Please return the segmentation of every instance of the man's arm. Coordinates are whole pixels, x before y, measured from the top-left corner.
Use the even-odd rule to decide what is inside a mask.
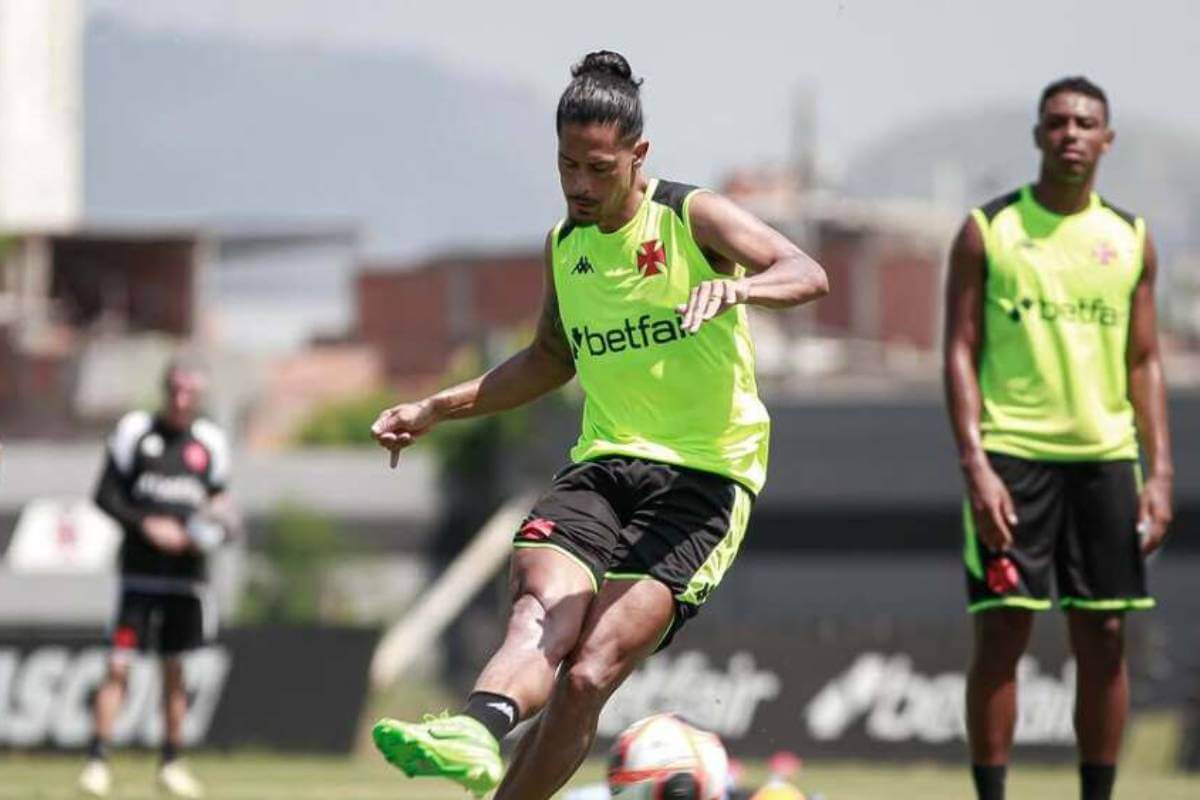
[[[575,374],[574,360],[561,322],[553,278],[551,234],[547,236],[544,253],[545,273],[542,309],[533,341],[526,347],[480,377],[459,384],[417,401],[397,405],[382,412],[372,427],[372,433],[377,442],[391,453],[394,467],[401,450],[436,425],[444,421],[491,414],[515,408],[528,403],[567,383]]]
[[[1157,253],[1151,238],[1147,233],[1144,247],[1143,270],[1133,296],[1127,359],[1129,395],[1135,412],[1137,429],[1150,470],[1141,492],[1139,508],[1139,528],[1143,537],[1143,552],[1153,552],[1162,542],[1172,517],[1172,487],[1174,471],[1170,445],[1165,382],[1158,339],[1154,290],[1157,273]]]
[[[980,537],[989,548],[1001,551],[1012,544],[1011,528],[1017,521],[1012,499],[1002,481],[992,468],[983,449],[980,422],[982,403],[977,368],[983,333],[983,305],[986,270],[986,252],[981,234],[973,218],[967,218],[959,232],[951,250],[945,297],[944,363],[944,387],[947,408]]]
[[[113,457],[109,454],[94,498],[96,505],[120,524],[124,530],[137,532],[155,547],[165,552],[172,553],[182,552],[188,548],[189,541],[181,523],[173,517],[148,513],[139,508],[130,497],[128,481],[116,464]]]
[[[683,327],[694,334],[705,320],[709,320],[740,302],[771,308],[789,308],[826,296],[829,291],[828,279],[822,267],[781,234],[725,197],[709,192],[697,192],[689,203],[689,215],[693,236],[702,248],[715,253],[730,264],[743,264],[750,274],[740,279],[705,281],[694,287],[687,303],[677,309],[683,316]]]
[[[96,505],[126,529],[141,530],[143,522],[148,515],[136,506],[130,498],[126,479],[122,474],[110,454],[106,454],[105,465],[94,498]]]
[[[238,537],[242,530],[241,519],[227,492],[223,490],[212,494],[206,504],[190,515],[184,523],[184,530],[192,548],[199,552],[210,552]]]

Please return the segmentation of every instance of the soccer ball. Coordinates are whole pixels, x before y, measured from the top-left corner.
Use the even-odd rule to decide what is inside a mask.
[[[728,758],[720,740],[714,734],[697,729],[674,715],[658,714],[633,723],[617,738],[610,755],[608,782],[613,800],[719,800],[725,796],[728,778]]]

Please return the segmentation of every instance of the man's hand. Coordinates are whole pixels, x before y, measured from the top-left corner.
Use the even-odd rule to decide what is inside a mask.
[[[410,445],[420,436],[432,428],[438,420],[432,402],[425,400],[416,402],[400,404],[384,410],[371,427],[372,436],[380,446],[388,450],[390,454],[390,467],[395,468],[398,462],[401,451]]]
[[[690,334],[696,333],[703,323],[715,317],[736,305],[745,302],[748,294],[747,286],[739,280],[727,280],[717,279],[702,282],[692,289],[688,302],[675,308],[682,317],[682,327]]]
[[[1171,481],[1166,478],[1152,476],[1145,483],[1139,497],[1138,531],[1141,537],[1141,550],[1144,555],[1148,555],[1160,547],[1167,533],[1168,527],[1172,519]]]
[[[179,554],[188,550],[190,546],[190,540],[181,522],[173,517],[162,515],[151,515],[144,518],[142,525],[143,532],[148,541],[158,549],[168,554]]]
[[[989,465],[984,464],[967,471],[967,481],[969,496],[979,538],[988,549],[994,552],[1006,551],[1013,543],[1012,528],[1018,521],[1011,495],[1001,479]]]

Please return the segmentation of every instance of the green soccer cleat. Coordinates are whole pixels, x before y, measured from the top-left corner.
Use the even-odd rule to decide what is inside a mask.
[[[465,715],[449,716],[444,714],[439,717],[427,715],[422,723],[408,723],[388,718],[380,719],[373,728],[374,744],[387,760],[410,777],[435,776],[449,778],[480,798],[497,786],[502,776],[503,766],[497,741],[481,723]]]

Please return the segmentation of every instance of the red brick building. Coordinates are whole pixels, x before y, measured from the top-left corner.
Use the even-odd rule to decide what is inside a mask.
[[[534,325],[542,303],[543,259],[540,250],[505,254],[472,254],[440,257],[406,268],[385,264],[369,264],[357,277],[356,296],[359,337],[382,354],[385,371],[394,379],[432,378],[443,374],[454,351],[465,344],[481,342],[489,332]]]
[[[772,319],[789,340],[813,336],[854,341],[929,353],[939,345],[941,322],[940,296],[944,260],[954,223],[923,207],[889,206],[774,192],[761,203],[742,186],[739,200],[784,231],[809,251],[828,271],[832,292],[827,298],[800,313]],[[381,354],[385,371],[392,380],[426,380],[443,376],[454,352],[464,344],[482,344],[490,332],[533,326],[541,305],[543,273],[542,252],[533,250],[515,253],[448,255],[410,266],[371,263],[359,275],[356,282],[358,338]]]

